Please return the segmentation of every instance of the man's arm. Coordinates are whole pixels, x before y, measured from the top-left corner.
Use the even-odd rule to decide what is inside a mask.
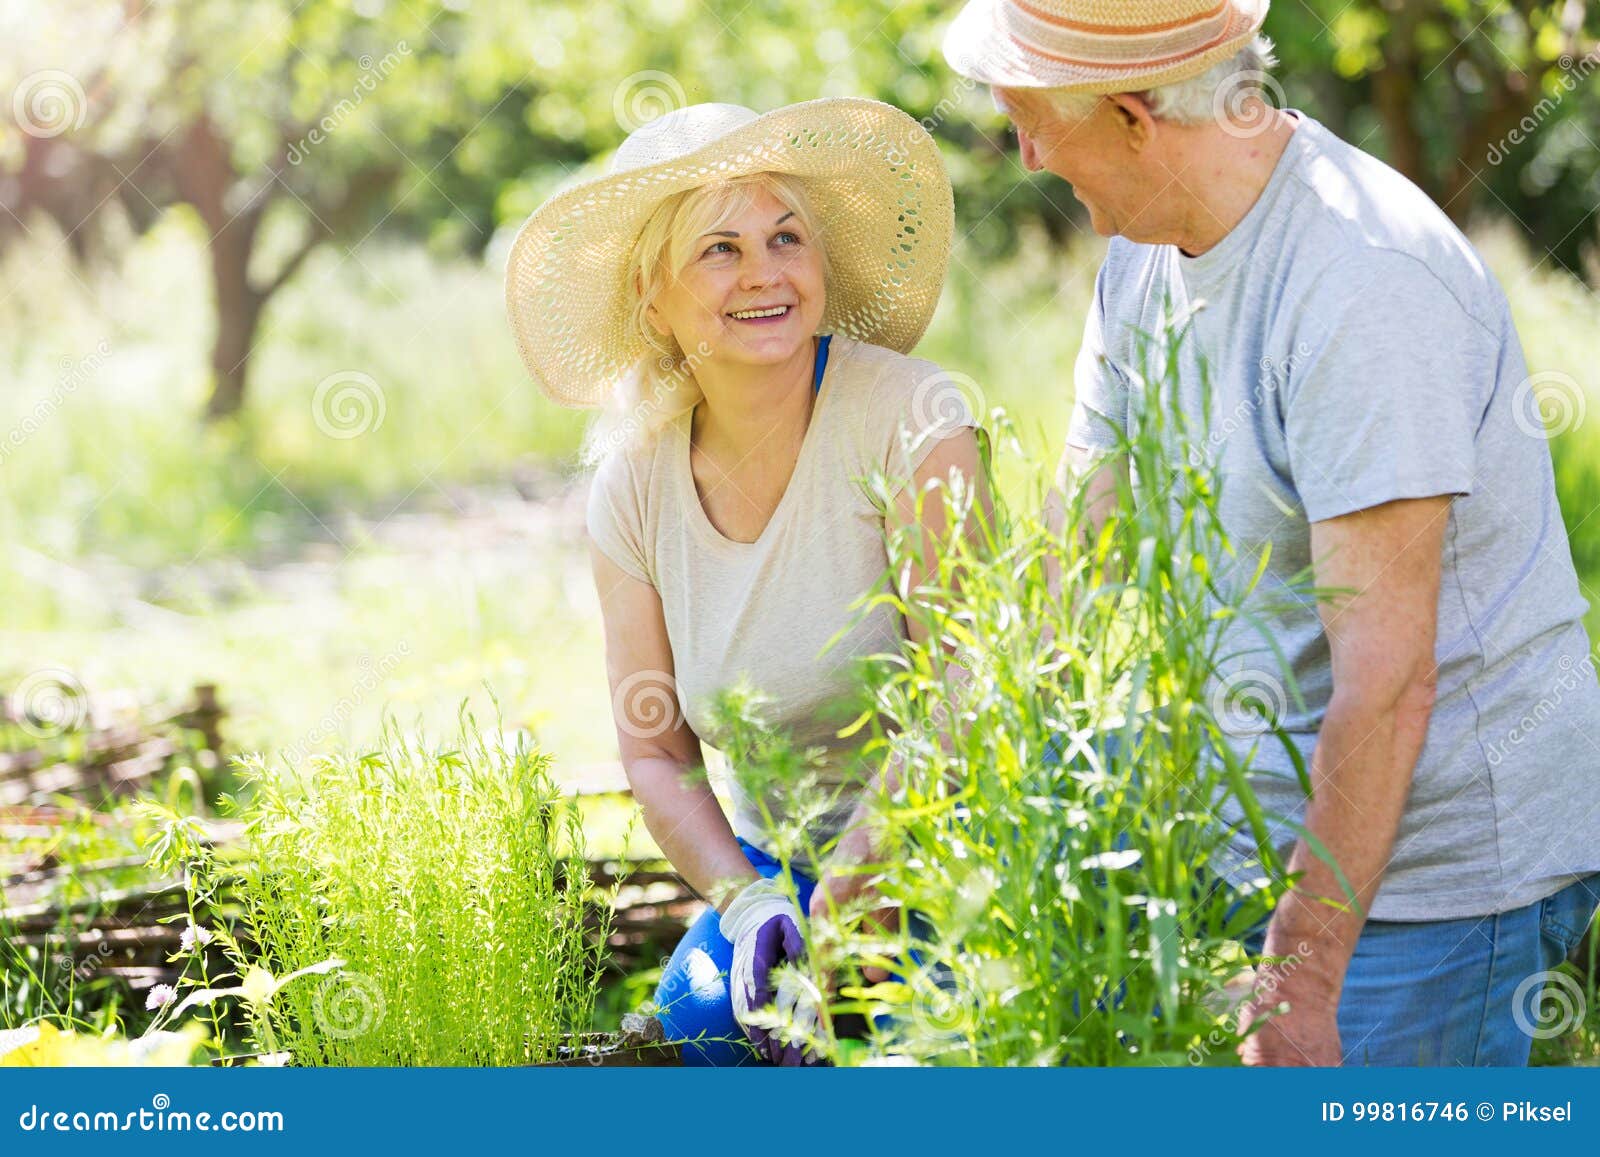
[[[1450,496],[1395,501],[1311,524],[1311,544],[1318,587],[1347,589],[1322,605],[1321,616],[1331,649],[1333,692],[1309,769],[1314,793],[1305,811],[1305,826],[1335,860],[1356,897],[1351,906],[1335,871],[1301,840],[1293,851],[1288,868],[1304,875],[1280,904],[1267,930],[1264,954],[1299,958],[1281,966],[1266,1004],[1288,1001],[1291,1011],[1266,1023],[1242,1048],[1247,1063],[1282,1065],[1338,1065],[1341,1057],[1336,1016],[1346,970],[1387,865],[1431,716],[1436,686],[1435,642],[1443,544],[1450,511]]]
[[[1098,538],[1106,521],[1117,508],[1120,488],[1127,484],[1129,468],[1126,454],[1095,452],[1068,443],[1064,446],[1052,487],[1046,495],[1043,512],[1045,524],[1054,543],[1063,542],[1068,496],[1082,488],[1084,521],[1078,528],[1085,549]],[[1058,598],[1061,590],[1061,560],[1052,553],[1045,558],[1047,589]]]

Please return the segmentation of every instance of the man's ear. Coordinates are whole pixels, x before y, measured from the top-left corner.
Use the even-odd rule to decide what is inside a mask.
[[[1154,138],[1158,126],[1148,106],[1140,95],[1132,93],[1110,94],[1106,99],[1112,103],[1113,113],[1130,149],[1136,153],[1146,148]]]

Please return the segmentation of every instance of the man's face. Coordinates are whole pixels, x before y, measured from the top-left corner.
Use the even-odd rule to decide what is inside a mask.
[[[994,89],[995,102],[1008,116],[1017,130],[1021,162],[1029,171],[1048,170],[1068,182],[1076,198],[1087,207],[1094,230],[1102,236],[1121,235],[1134,240],[1149,240],[1160,229],[1154,213],[1164,181],[1153,176],[1149,142],[1115,99],[1100,98],[1078,118],[1065,117],[1031,89]]]

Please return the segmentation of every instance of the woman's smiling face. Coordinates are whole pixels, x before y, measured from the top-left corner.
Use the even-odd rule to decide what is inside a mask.
[[[646,314],[650,322],[662,334],[672,336],[683,351],[708,350],[713,360],[746,365],[776,365],[793,357],[801,344],[809,342],[821,323],[825,305],[824,262],[818,239],[809,235],[800,218],[765,186],[739,192],[731,213],[713,230],[696,239],[685,266],[658,293]]]

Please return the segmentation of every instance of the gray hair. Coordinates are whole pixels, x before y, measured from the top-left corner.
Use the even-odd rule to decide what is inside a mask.
[[[1260,34],[1232,57],[1219,62],[1196,76],[1136,93],[1149,105],[1154,118],[1180,124],[1193,124],[1215,119],[1221,109],[1236,111],[1246,96],[1265,97],[1266,88],[1278,91],[1268,72],[1277,65],[1270,39]],[[1063,120],[1078,120],[1088,115],[1102,97],[1096,95],[1057,89],[1040,89],[1039,94]]]

